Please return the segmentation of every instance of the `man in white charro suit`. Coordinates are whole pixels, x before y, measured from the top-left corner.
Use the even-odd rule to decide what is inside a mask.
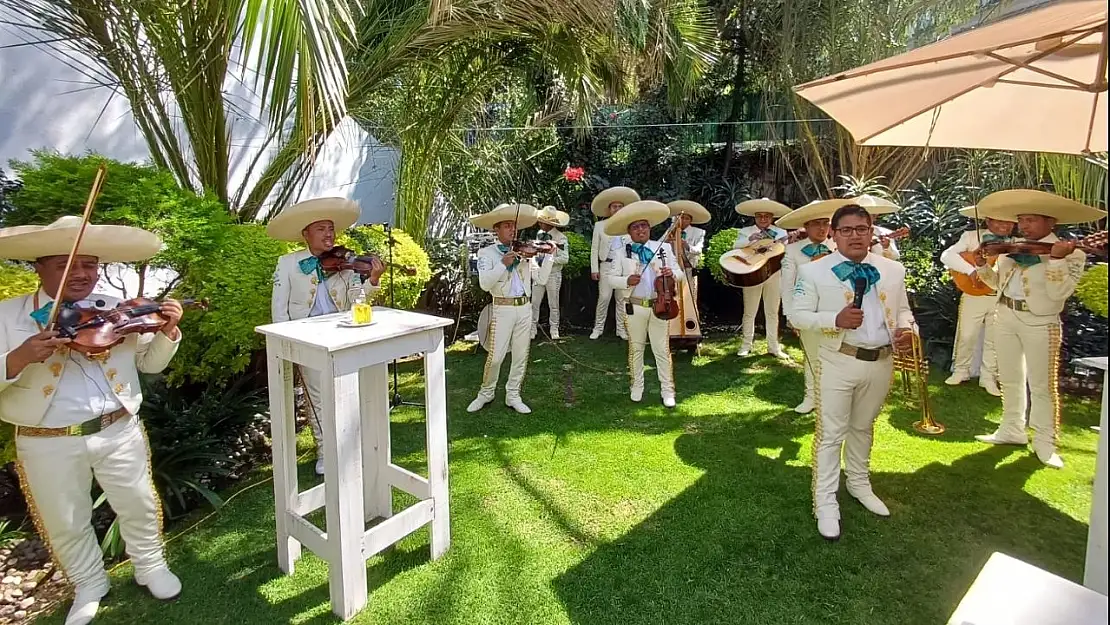
[[[958,385],[971,378],[973,359],[978,344],[982,336],[982,354],[980,362],[979,385],[996,397],[1001,395],[997,379],[997,361],[994,343],[994,322],[997,293],[993,292],[983,295],[961,293],[953,352],[953,373],[945,382],[949,385]],[[986,228],[964,232],[955,243],[943,251],[939,259],[949,270],[970,275],[978,275],[976,266],[964,259],[960,254],[977,251],[982,243],[1011,241],[1015,224],[1009,221],[985,218]],[[960,210],[964,216],[975,219],[976,207],[972,206]]]
[[[672,221],[678,219],[682,222],[675,228],[681,232],[680,237],[684,245],[683,254],[686,266],[682,266],[696,307],[698,303],[698,286],[697,271],[704,251],[705,237],[705,230],[692,224],[705,224],[711,220],[711,215],[705,207],[699,203],[688,200],[676,200],[667,204],[672,216]]]
[[[622,252],[627,241],[625,236],[611,236],[606,234],[605,221],[616,214],[626,205],[640,200],[639,194],[633,189],[618,186],[607,189],[596,195],[591,204],[591,210],[600,220],[594,224],[591,249],[591,278],[598,283],[599,294],[595,315],[595,326],[589,338],[598,339],[602,335],[607,318],[609,302],[613,299],[614,292],[609,281],[603,278],[613,271],[613,262]],[[623,339],[627,339],[626,328],[626,309],[618,294],[616,305],[616,334]]]
[[[1028,423],[1034,431],[1033,450],[1040,461],[1049,467],[1062,468],[1064,463],[1056,451],[1060,418],[1058,376],[1061,335],[1060,315],[1082,276],[1086,255],[1071,242],[1060,240],[1053,232],[1055,225],[1094,222],[1106,217],[1106,212],[1053,194],[1035,190],[1022,189],[996,192],[983,199],[977,206],[981,216],[1017,222],[1019,231],[1026,241],[1052,244],[1049,254],[1016,253],[1000,255],[992,268],[981,254],[977,259],[979,277],[998,292],[994,337],[1002,395],[1003,413],[1001,423],[994,433],[975,436],[982,442],[1025,446],[1028,440],[1025,427],[1028,405]]]
[[[162,542],[162,509],[152,478],[147,439],[139,417],[142,400],[139,373],[159,373],[169,364],[180,342],[181,304],[167,299],[160,305],[165,327],[153,334],[132,334],[106,354],[92,358],[68,346],[72,340],[46,328],[70,251],[83,219],[64,216],[48,226],[25,226],[0,230],[0,258],[33,262],[42,286],[33,294],[0,301],[0,367],[4,372],[0,387],[0,418],[14,425],[18,472],[34,523],[60,568],[74,587],[74,600],[65,624],[82,625],[91,622],[110,586],[92,524],[91,486],[94,476],[118,516],[121,534],[134,567],[135,581],[159,600],[174,600],[181,592],[181,582],[166,565]],[[99,263],[144,261],[158,253],[162,242],[152,233],[132,227],[89,225],[62,292],[63,309],[57,315],[65,324],[83,308],[114,309],[120,299],[93,293],[99,279]]]
[[[606,222],[606,233],[615,238],[623,232],[629,237],[629,241],[614,262],[614,271],[606,276],[614,290],[621,291],[631,311],[627,317],[628,346],[629,350],[630,397],[633,402],[641,401],[644,389],[644,349],[649,342],[654,357],[663,405],[669,408],[676,406],[672,360],[669,345],[669,322],[654,316],[653,306],[658,295],[653,284],[658,276],[671,276],[680,283],[685,277],[668,245],[650,239],[651,228],[663,222],[670,215],[670,209],[662,203],[651,201],[638,201],[625,206],[620,213]]]
[[[533,266],[533,280],[536,286],[542,287],[534,295],[532,303],[533,311],[531,337],[536,338],[541,306],[546,294],[549,308],[549,334],[552,339],[560,339],[560,293],[563,267],[569,262],[569,244],[566,236],[556,228],[568,226],[570,218],[568,214],[551,206],[547,206],[536,214],[539,231],[536,240],[555,245],[555,252],[551,254],[537,254]]]
[[[820,536],[833,541],[840,537],[838,493],[842,450],[847,491],[866,508],[878,516],[889,516],[889,509],[873,492],[869,475],[870,456],[873,440],[873,426],[890,388],[893,367],[892,348],[909,348],[913,339],[914,321],[904,284],[905,270],[901,264],[871,252],[872,218],[863,207],[848,205],[837,209],[830,221],[838,251],[800,268],[794,295],[794,322],[801,331],[820,331],[820,359],[816,371],[817,400],[814,438],[813,485],[814,511]]]
[[[831,216],[843,203],[838,200],[817,200],[797,209],[778,220],[775,225],[786,230],[803,227],[806,235],[803,239],[787,245],[781,268],[781,290],[783,311],[791,325],[797,328],[794,318],[794,291],[800,268],[836,251],[835,241],[829,238]],[[805,391],[804,400],[793,409],[800,414],[806,414],[812,411],[816,404],[815,372],[819,359],[820,332],[815,330],[799,331],[798,335],[803,348]]]
[[[742,342],[737,355],[744,357],[750,354],[754,339],[756,318],[761,302],[764,310],[767,345],[767,353],[783,360],[791,360],[781,348],[778,335],[779,314],[781,302],[781,278],[777,272],[758,285],[742,287],[743,305],[741,330]],[[790,208],[773,200],[764,198],[745,201],[736,205],[735,209],[738,214],[754,217],[755,224],[739,229],[733,248],[738,250],[763,240],[776,241],[786,244],[789,236],[788,232],[774,226],[774,220],[789,214]]]
[[[477,228],[494,230],[499,241],[478,251],[478,270],[480,287],[492,296],[488,341],[489,349],[483,373],[482,384],[476,397],[467,407],[467,412],[477,412],[494,399],[501,366],[506,355],[511,352],[512,356],[508,380],[505,385],[505,404],[520,414],[527,414],[532,411],[521,399],[521,388],[526,370],[531,338],[532,314],[530,299],[532,292],[533,258],[526,258],[517,253],[512,246],[517,230],[530,227],[536,223],[536,208],[526,204],[502,204],[490,212],[471,217],[470,222]]]
[[[271,307],[272,319],[274,323],[347,311],[363,293],[369,301],[377,291],[384,265],[375,259],[365,277],[348,270],[325,274],[319,257],[334,248],[336,234],[354,225],[360,214],[360,208],[355,202],[342,198],[320,198],[298,203],[285,209],[267,224],[267,233],[274,239],[305,244],[305,249],[283,255],[278,260],[274,275]],[[311,412],[309,421],[316,446],[316,475],[324,475],[322,432],[319,416],[325,414],[322,402],[322,372],[298,366],[297,370],[307,393]]]

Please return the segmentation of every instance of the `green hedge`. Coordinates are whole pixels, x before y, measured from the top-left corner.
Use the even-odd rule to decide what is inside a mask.
[[[380,281],[381,290],[375,303],[389,306],[391,293],[395,299],[395,306],[400,309],[410,309],[414,307],[431,276],[431,267],[428,254],[406,232],[393,228],[392,233],[395,241],[393,255],[395,285],[390,282],[390,274],[388,266]],[[385,263],[389,258],[387,235],[382,225],[373,226],[356,226],[341,234],[337,239],[337,244],[345,246],[360,254],[373,254],[379,256]],[[415,269],[415,275],[409,276],[399,271],[400,267]]]
[[[591,242],[581,235],[575,232],[563,232],[567,238],[568,242],[569,259],[562,272],[565,280],[570,280],[589,271],[590,265]]]
[[[1081,278],[1077,286],[1076,295],[1080,302],[1087,308],[1096,314],[1104,318],[1108,317],[1108,272],[1106,263],[1100,263],[1089,268]]]
[[[732,249],[739,229],[735,228],[729,228],[718,232],[711,237],[704,251],[705,264],[709,266],[711,273],[715,280],[723,284],[726,283],[722,269],[718,260],[720,256]]]
[[[18,264],[0,261],[0,301],[31,293],[38,287],[38,278],[33,272]],[[14,428],[9,424],[0,422],[0,465],[6,464],[15,458],[14,440],[13,436]]]

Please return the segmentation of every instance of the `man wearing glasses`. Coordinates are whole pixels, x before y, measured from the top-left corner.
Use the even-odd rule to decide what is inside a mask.
[[[819,359],[815,362],[816,405],[813,476],[814,510],[820,535],[831,541],[840,537],[838,493],[842,450],[847,491],[871,512],[884,517],[891,515],[887,507],[873,492],[868,475],[873,436],[873,424],[883,405],[891,383],[894,348],[903,349],[912,345],[914,321],[904,284],[905,270],[901,264],[870,251],[873,224],[869,212],[854,203],[837,209],[830,219],[837,251],[800,267],[794,293],[792,322],[802,331],[820,331]]]

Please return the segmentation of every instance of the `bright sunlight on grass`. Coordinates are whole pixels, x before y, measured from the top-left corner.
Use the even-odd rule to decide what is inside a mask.
[[[1073,580],[1081,580],[1094,466],[1098,406],[1092,401],[1066,400],[1061,452],[1068,466],[1062,471],[1045,470],[1029,451],[978,444],[972,435],[991,431],[1000,414],[1000,402],[972,384],[950,389],[936,372],[932,385],[934,412],[949,431],[933,439],[912,432],[917,413],[896,391],[877,425],[872,469],[874,488],[893,511],[890,519],[875,518],[841,491],[843,539],[834,544],[820,539],[810,512],[810,465],[813,418],[789,410],[801,399],[802,372],[764,356],[743,360],[735,356],[736,341],[705,342],[700,356],[675,355],[679,408],[662,408],[653,372],[642,405],[628,401],[624,342],[574,338],[555,346],[548,341],[534,344],[523,396],[536,412],[523,417],[502,406],[503,396],[477,415],[464,412],[479,383],[485,353],[459,343],[448,354],[452,547],[441,561],[429,562],[427,528],[369,562],[370,605],[351,621],[360,624],[477,623],[622,625],[698,623],[911,625],[944,623],[991,552],[1002,551]],[[272,485],[265,483],[235,499],[215,517],[168,545],[170,562],[185,584],[181,600],[163,607],[130,583],[130,567],[121,567],[97,623],[217,624],[331,623],[325,564],[307,551],[290,578],[276,567]],[[423,420],[418,408],[394,412],[394,450],[399,464],[423,471]],[[401,392],[411,400],[423,395],[411,365]],[[311,484],[311,456],[302,466],[302,484]]]

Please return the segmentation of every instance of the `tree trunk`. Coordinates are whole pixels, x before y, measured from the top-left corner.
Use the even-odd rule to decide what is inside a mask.
[[[732,87],[730,112],[727,118],[725,156],[722,172],[722,178],[727,177],[733,158],[734,146],[737,134],[738,122],[743,121],[744,115],[743,111],[744,101],[746,50],[745,26],[742,6],[739,19],[729,39],[733,42],[733,52],[736,58],[736,65]]]

